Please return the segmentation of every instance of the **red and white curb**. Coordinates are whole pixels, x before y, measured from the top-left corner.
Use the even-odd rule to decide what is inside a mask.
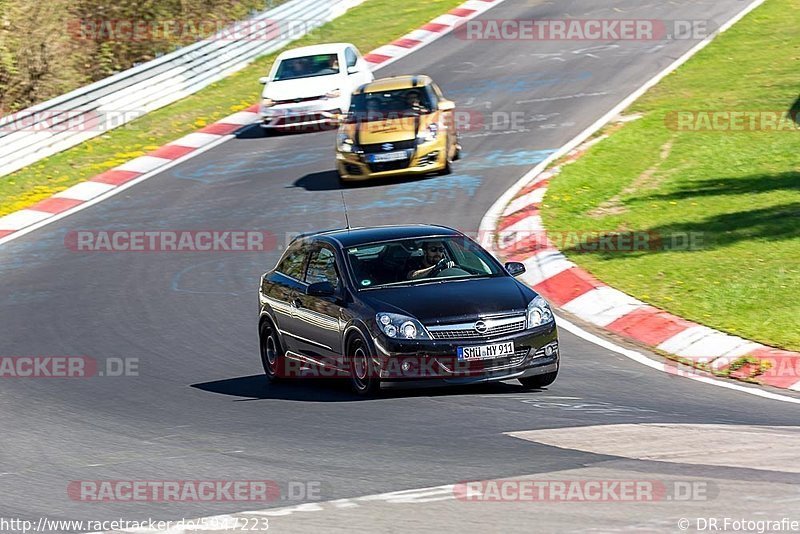
[[[255,104],[242,111],[233,114],[170,143],[146,155],[136,158],[75,185],[25,209],[0,217],[0,245],[105,199],[178,163],[233,138],[238,131],[257,122],[260,117],[258,111],[259,105]],[[456,8],[398,39],[365,55],[365,59],[373,70],[377,70],[415,51],[447,34],[463,23],[483,13],[505,0],[469,0]]]
[[[765,0],[755,0],[714,34],[698,44],[629,96],[583,132],[524,176],[496,202],[482,220],[480,230],[482,235],[492,236],[483,244],[508,260],[523,261],[527,270],[522,279],[556,306],[592,324],[662,352],[696,364],[708,364],[712,370],[723,371],[738,358],[749,356],[769,362],[771,367],[756,378],[763,384],[800,391],[800,354],[770,347],[712,329],[676,316],[638,300],[601,282],[569,260],[548,239],[540,214],[540,209],[550,180],[559,172],[559,168],[548,169],[549,165],[563,157],[576,158],[603,138],[588,139],[648,90],[710,43],[717,34],[726,31]],[[729,373],[732,378],[747,378],[755,371],[749,364]]]
[[[374,70],[387,65],[407,55],[449,33],[469,20],[479,16],[505,0],[468,0],[468,1],[429,22],[420,28],[409,33],[387,45],[382,46],[365,55],[364,59],[370,63]]]
[[[718,331],[684,319],[647,304],[605,284],[567,259],[549,240],[540,215],[540,210],[550,179],[561,170],[557,167],[540,174],[508,203],[497,223],[495,252],[509,261],[522,261],[527,268],[521,279],[556,306],[587,322],[657,350],[697,364],[707,364],[714,370],[723,370],[739,357],[750,356],[770,362],[771,368],[756,378],[761,382],[772,386],[800,391],[800,354],[770,347]],[[731,373],[732,377],[749,377],[754,370],[748,364]],[[588,148],[587,144],[571,153],[571,157],[578,157]]]

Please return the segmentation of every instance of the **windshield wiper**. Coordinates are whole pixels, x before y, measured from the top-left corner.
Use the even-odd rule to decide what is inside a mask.
[[[434,278],[427,278],[415,280],[411,280],[396,282],[363,288],[363,290],[367,290],[380,289],[390,287],[397,287],[409,285],[423,285],[453,281],[461,281],[492,277],[495,275],[489,274],[484,274],[482,275],[464,275],[448,277]]]

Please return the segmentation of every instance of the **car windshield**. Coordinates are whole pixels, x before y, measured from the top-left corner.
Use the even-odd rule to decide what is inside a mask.
[[[337,54],[321,54],[294,58],[289,58],[282,60],[275,74],[274,81],[330,75],[339,73],[339,67]]]
[[[402,240],[368,244],[347,248],[347,255],[357,286],[361,289],[365,289],[439,281],[505,275],[504,271],[489,254],[472,241],[464,237],[444,236]]]
[[[349,121],[368,121],[383,120],[430,113],[432,109],[432,104],[427,92],[422,88],[410,88],[387,91],[371,92],[353,95],[349,115]]]

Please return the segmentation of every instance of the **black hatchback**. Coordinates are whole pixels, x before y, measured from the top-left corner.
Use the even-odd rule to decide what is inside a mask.
[[[356,393],[367,395],[387,387],[474,383],[516,379],[526,388],[541,388],[553,383],[558,373],[560,360],[558,334],[552,310],[541,296],[514,278],[525,271],[524,264],[513,262],[503,265],[466,235],[444,226],[409,225],[333,230],[299,236],[289,245],[275,269],[262,275],[259,296],[260,303],[259,334],[262,364],[268,379],[348,377]]]

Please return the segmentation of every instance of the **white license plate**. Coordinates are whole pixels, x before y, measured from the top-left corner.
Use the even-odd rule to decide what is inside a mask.
[[[512,356],[515,352],[513,341],[488,345],[461,347],[457,347],[457,354],[458,360],[474,360],[489,359]]]
[[[394,151],[396,152],[391,152],[372,154],[368,155],[368,162],[381,162],[396,161],[406,159],[408,158],[406,151]]]

